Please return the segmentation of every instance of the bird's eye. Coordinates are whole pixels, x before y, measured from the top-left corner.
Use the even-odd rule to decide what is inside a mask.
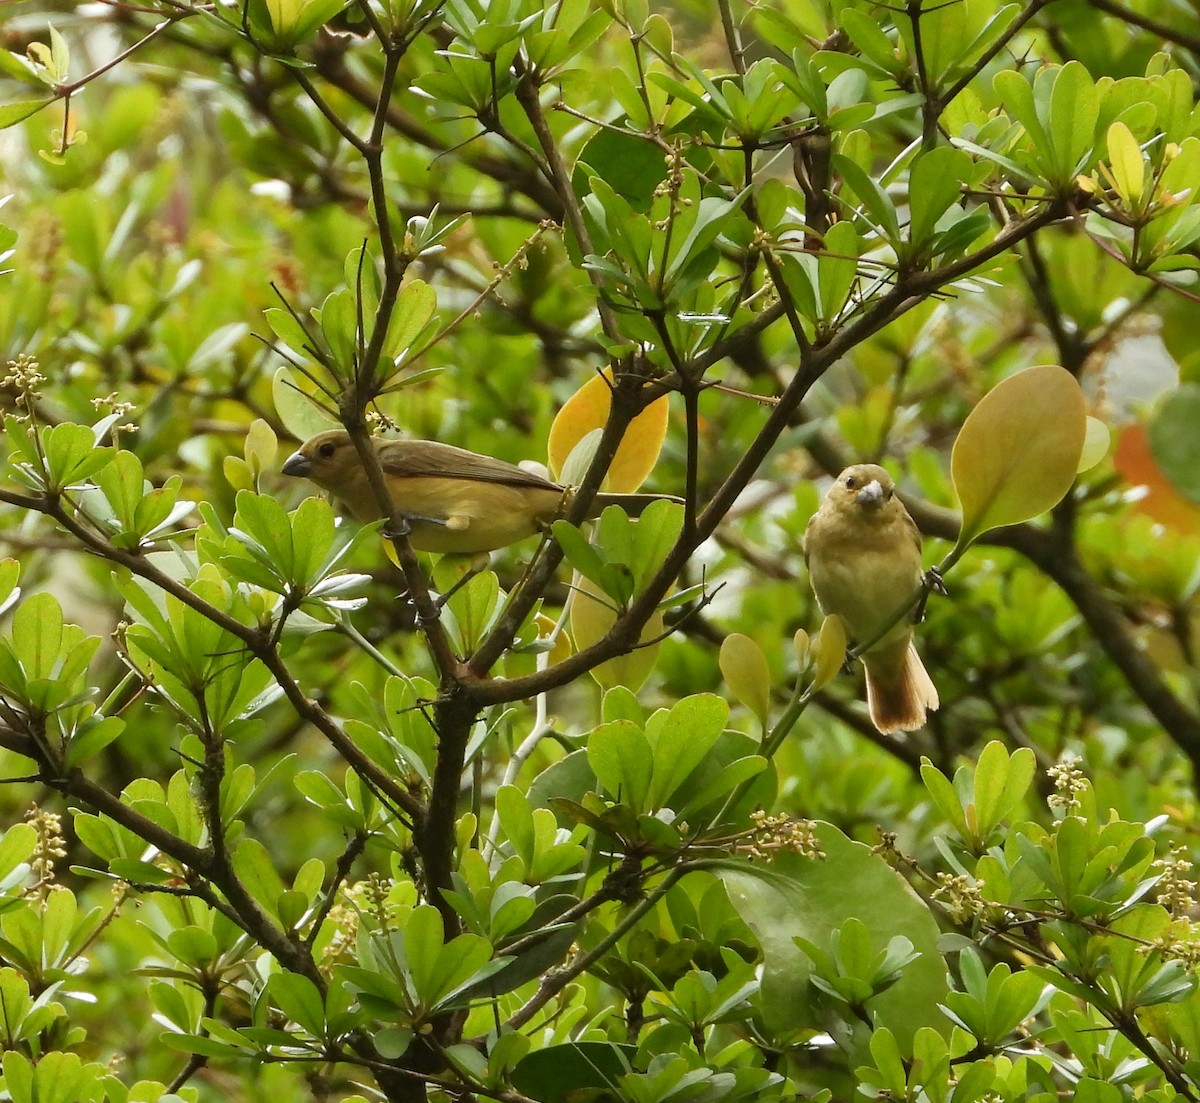
[[[333,442],[325,442],[318,448],[318,454],[323,458],[327,459],[333,456],[336,451],[337,445]]]
[[[857,480],[854,476],[850,475],[845,477],[844,484],[848,489],[854,489],[857,484]]]

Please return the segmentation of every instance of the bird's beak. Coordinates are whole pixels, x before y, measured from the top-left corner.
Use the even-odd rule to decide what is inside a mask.
[[[282,466],[282,473],[291,476],[303,477],[310,473],[312,466],[308,457],[297,451],[288,457]]]
[[[870,508],[878,507],[885,499],[885,491],[879,480],[872,480],[857,493],[856,500],[860,505]]]

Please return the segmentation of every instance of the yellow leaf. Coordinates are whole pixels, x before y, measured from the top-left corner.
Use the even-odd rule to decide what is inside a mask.
[[[256,480],[264,472],[273,472],[278,451],[278,440],[270,425],[264,419],[258,418],[251,423],[244,446],[245,461]]]
[[[797,662],[798,671],[802,672],[807,668],[810,658],[811,643],[809,635],[804,629],[797,629],[793,641]]]
[[[1111,434],[1106,424],[1095,417],[1087,416],[1086,421],[1085,437],[1077,469],[1077,473],[1082,473],[1099,463],[1108,453],[1111,443]]]
[[[1142,151],[1127,125],[1121,122],[1115,122],[1109,128],[1107,134],[1108,155],[1113,179],[1117,192],[1127,206],[1136,208],[1143,194],[1144,182],[1144,171]]]
[[[285,34],[293,29],[297,22],[304,5],[304,0],[267,0],[267,7],[272,27],[278,34]]]
[[[1086,417],[1083,395],[1075,378],[1063,368],[1051,365],[1027,368],[1003,380],[984,397],[967,418],[952,448],[951,475],[964,514],[958,544],[964,547],[986,530],[1028,520],[1055,506],[1069,490],[1077,473],[1086,433]]]
[[[226,456],[223,461],[223,474],[225,479],[234,490],[254,491],[254,478],[249,464],[240,457]]]
[[[816,692],[829,683],[837,674],[845,662],[847,638],[844,625],[840,617],[835,614],[830,614],[825,617],[813,646],[815,668],[811,691]]]
[[[646,479],[657,461],[666,434],[669,406],[665,395],[652,403],[631,422],[613,460],[604,483],[604,490],[619,493],[635,492]],[[602,375],[594,375],[565,403],[552,424],[548,442],[548,466],[553,478],[558,478],[573,448],[589,433],[603,428],[607,421],[611,404],[611,369],[605,369]]]
[[[767,721],[770,697],[770,673],[767,661],[759,645],[752,638],[740,633],[732,633],[724,639],[719,652],[719,666],[724,679],[736,698],[754,714],[765,727]]]
[[[554,638],[554,644],[548,655],[548,665],[553,666],[569,656],[572,652],[571,641],[566,631],[560,631]],[[554,630],[556,622],[544,613],[537,613],[534,619],[537,626],[539,639],[548,638]]]
[[[573,596],[570,614],[571,630],[576,650],[582,651],[604,637],[615,623],[616,613],[609,598],[590,580],[582,576],[577,576],[577,590]],[[638,647],[632,651],[607,661],[589,671],[601,688],[608,689],[621,684],[636,693],[655,666],[660,643]],[[655,611],[641,633],[641,641],[660,637],[664,630],[662,611]]]

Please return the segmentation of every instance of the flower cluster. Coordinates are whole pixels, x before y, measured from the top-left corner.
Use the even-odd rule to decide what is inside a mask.
[[[1080,767],[1081,761],[1077,756],[1064,759],[1048,769],[1048,775],[1054,784],[1056,792],[1049,797],[1047,803],[1052,808],[1061,808],[1065,814],[1069,815],[1080,809],[1081,803],[1076,795],[1085,790],[1089,784]]]
[[[796,820],[782,814],[771,815],[760,809],[753,813],[752,818],[754,825],[749,835],[749,840],[741,847],[750,859],[768,860],[780,853],[791,852],[810,859],[823,859],[827,856],[820,845],[814,822],[807,820]]]

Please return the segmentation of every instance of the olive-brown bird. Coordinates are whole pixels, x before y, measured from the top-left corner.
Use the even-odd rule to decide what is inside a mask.
[[[895,493],[894,481],[882,466],[858,463],[842,471],[807,526],[804,538],[804,552],[812,586],[823,613],[839,615],[851,637],[862,643],[874,637],[912,596],[922,580],[920,536],[917,526]],[[913,644],[913,619],[907,614],[863,655],[870,717],[876,729],[885,734],[915,730],[925,723],[927,710],[937,710],[940,698]]]
[[[394,508],[410,523],[409,539],[414,549],[431,552],[472,554],[501,548],[541,531],[565,511],[566,488],[536,474],[500,460],[434,441],[371,438]],[[282,464],[284,474],[306,477],[323,489],[363,523],[379,519],[382,515],[350,436],[343,430],[327,430],[309,439]],[[635,517],[656,499],[681,500],[666,494],[597,494],[588,514],[596,517],[607,505],[616,504]]]

